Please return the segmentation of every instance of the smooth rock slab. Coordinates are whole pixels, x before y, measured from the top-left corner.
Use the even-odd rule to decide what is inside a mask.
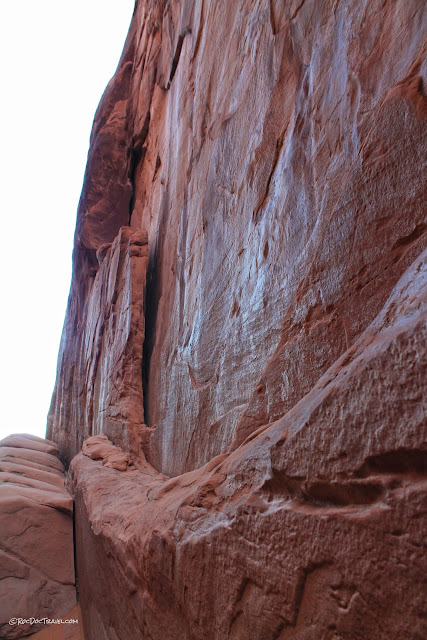
[[[10,639],[23,637],[42,629],[44,625],[21,624],[8,625],[11,618],[29,618],[60,617],[73,608],[76,601],[73,549],[73,502],[65,487],[65,476],[57,445],[50,441],[23,434],[6,437],[0,444],[0,637]]]

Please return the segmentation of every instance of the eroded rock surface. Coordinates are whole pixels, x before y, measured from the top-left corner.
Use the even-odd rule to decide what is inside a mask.
[[[1,587],[0,626],[0,637],[11,639],[23,637],[43,628],[43,624],[8,624],[12,618],[37,619],[59,617],[68,612],[76,604],[73,539],[73,502],[65,487],[64,469],[59,457],[59,447],[53,442],[25,434],[8,436],[0,442],[0,583]]]
[[[82,449],[83,454],[94,460],[101,460],[103,465],[121,471],[125,471],[132,466],[129,454],[125,454],[120,448],[112,444],[110,440],[105,435],[101,434],[86,439],[83,444]]]
[[[81,299],[81,291],[77,299],[71,294],[62,340],[58,366],[61,372],[52,405],[61,425],[60,433],[54,430],[64,456],[69,461],[76,451],[80,450],[84,438],[104,432],[137,456],[141,455],[140,448],[141,435],[144,429],[141,376],[144,327],[145,276],[148,259],[147,238],[146,233],[121,226],[115,241],[100,246],[97,252],[99,271],[89,277],[90,293],[87,299]],[[82,318],[76,319],[76,305],[83,304]]]
[[[427,503],[426,462],[426,397],[422,392],[427,373],[427,354],[424,348],[427,329],[427,253],[403,277],[382,312],[348,351],[322,376],[311,392],[280,420],[259,430],[234,452],[216,457],[202,468],[168,480],[150,466],[123,473],[110,469],[80,453],[70,467],[77,504],[77,556],[85,623],[95,639],[140,637],[152,640],[253,639],[299,640],[325,638],[396,640],[425,637],[424,598],[427,571],[423,538]]]
[[[211,2],[204,0],[138,0],[121,60],[96,113],[76,230],[73,278],[47,432],[71,464],[78,516],[78,559],[88,632],[95,638],[243,640],[421,638],[426,635],[421,612],[423,493],[425,489],[425,268],[420,257],[427,244],[426,184],[427,152],[427,9],[423,0],[327,0]],[[118,598],[110,601],[111,583]]]
[[[172,476],[195,468],[243,440],[251,431],[282,416],[303,396],[376,316],[402,273],[426,245],[425,182],[426,160],[426,6],[421,0],[335,2],[323,0],[210,3],[203,1],[166,2],[138,1],[121,63],[103,98],[95,118],[85,182],[77,220],[73,283],[59,363],[59,375],[51,411],[49,436],[57,440],[69,460],[79,451],[84,438],[103,432],[128,451],[138,452],[142,444],[151,463]],[[139,237],[132,234],[147,234],[148,246]],[[144,396],[140,382],[143,367]]]

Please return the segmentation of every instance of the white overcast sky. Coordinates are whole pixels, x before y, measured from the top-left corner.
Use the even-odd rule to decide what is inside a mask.
[[[82,184],[91,127],[95,111],[104,89],[116,69],[126,37],[134,5],[134,0],[3,0],[0,7],[1,97],[0,101],[1,143],[0,163],[1,189],[1,227],[0,274],[1,282],[0,345],[0,438],[11,433],[25,432],[43,436],[55,378],[57,354],[70,284],[72,244],[77,206]]]

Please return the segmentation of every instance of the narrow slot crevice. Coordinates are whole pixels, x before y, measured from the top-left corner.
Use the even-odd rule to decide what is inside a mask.
[[[270,0],[269,5],[269,14],[271,30],[273,36],[276,36],[277,34],[276,24],[274,8],[273,4],[273,0]]]
[[[180,34],[172,63],[171,68],[169,79],[166,88],[169,89],[171,85],[175,75],[179,62],[180,58],[185,37],[189,33],[191,33],[191,28],[187,27],[182,34]]]
[[[79,588],[78,581],[77,560],[76,537],[76,512],[75,503],[73,499],[73,556],[74,570],[75,582],[76,598],[76,602],[79,603]]]
[[[142,367],[143,413],[145,425],[149,427],[151,422],[149,414],[149,378],[150,374],[151,360],[155,344],[157,318],[161,293],[162,270],[161,270],[163,251],[165,239],[165,230],[167,226],[169,214],[169,198],[166,193],[161,209],[158,226],[157,237],[157,241],[150,252],[146,277],[146,286],[144,306],[145,322],[145,328],[143,348]]]
[[[146,284],[145,311],[145,330],[143,347],[142,368],[143,411],[145,424],[149,426],[148,388],[150,364],[155,340],[155,330],[158,307],[158,280],[157,257],[157,250],[150,256],[147,269]]]
[[[150,110],[148,109],[143,126],[139,134],[133,137],[131,146],[129,152],[129,160],[128,177],[132,190],[132,194],[129,201],[129,213],[128,224],[130,225],[132,215],[135,204],[136,191],[135,184],[136,173],[139,166],[143,163],[147,148],[145,144],[149,128],[151,116]]]
[[[141,161],[144,159],[146,151],[146,146],[139,145],[132,148],[131,154],[129,170],[129,180],[131,184],[132,192],[129,203],[129,212],[128,225],[130,226],[133,211],[135,204],[136,189],[135,188],[135,178],[136,170]]]
[[[266,205],[270,196],[270,189],[271,183],[279,161],[280,155],[283,147],[287,126],[277,140],[271,167],[262,199],[253,213],[253,218],[256,224],[259,220]]]

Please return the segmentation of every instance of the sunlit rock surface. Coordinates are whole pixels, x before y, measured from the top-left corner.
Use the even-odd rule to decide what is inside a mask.
[[[21,638],[44,628],[44,624],[8,624],[11,619],[18,618],[26,620],[60,617],[69,611],[76,603],[73,542],[73,502],[65,487],[64,469],[59,457],[59,448],[53,442],[25,434],[16,434],[0,440],[0,586],[1,590],[0,623],[0,637],[10,639]]]
[[[422,638],[427,634],[422,617],[422,526],[425,522],[425,314],[426,180],[427,9],[422,0],[221,2],[139,0],[120,63],[96,113],[76,230],[73,279],[58,364],[58,374],[49,419],[48,436],[57,442],[70,467],[77,514],[77,557],[86,629],[91,638],[203,639]]]

